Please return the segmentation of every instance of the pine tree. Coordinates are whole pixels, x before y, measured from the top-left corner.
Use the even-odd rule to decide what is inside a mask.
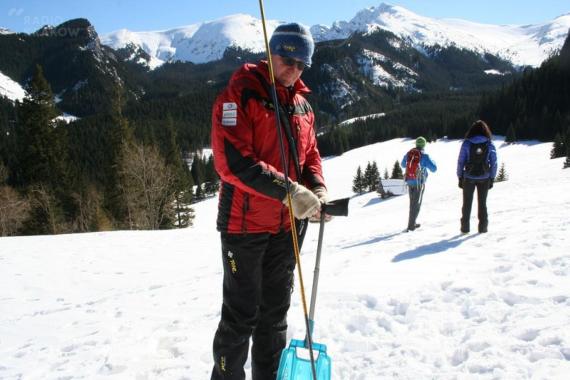
[[[27,89],[28,95],[23,101],[18,110],[19,127],[18,132],[18,142],[19,148],[17,153],[18,171],[14,173],[16,186],[24,191],[30,196],[31,204],[30,218],[24,223],[22,233],[38,234],[67,232],[66,216],[72,206],[69,196],[70,193],[66,133],[65,127],[53,121],[57,114],[51,89],[43,74],[42,66],[37,65]]]
[[[213,195],[218,190],[219,178],[215,170],[214,165],[214,160],[212,155],[210,155],[207,160],[205,166],[205,171],[204,175],[205,181],[205,193],[208,195]]]
[[[365,189],[369,192],[376,191],[378,187],[378,182],[380,177],[377,164],[374,160],[373,162],[368,162],[364,173]]]
[[[204,161],[201,156],[197,153],[194,153],[191,168],[191,172],[193,180],[195,184],[203,184],[205,180],[205,175],[204,173],[205,169],[205,165]]]
[[[566,157],[566,159],[563,165],[564,170],[565,168],[569,168],[570,166],[570,149]]]
[[[28,94],[19,108],[19,142],[18,162],[19,170],[16,174],[16,181],[19,186],[24,187],[41,183],[54,188],[64,175],[65,169],[65,155],[63,135],[53,120],[57,115],[51,89],[43,74],[42,66],[37,65],[27,90]]]
[[[352,190],[359,195],[364,193],[365,187],[365,181],[364,177],[362,173],[362,170],[360,166],[358,166],[356,175],[353,179],[353,183]]]
[[[509,127],[506,134],[505,141],[507,143],[512,143],[516,142],[516,136],[515,129],[512,123],[509,126]]]
[[[132,228],[134,222],[124,201],[125,183],[121,184],[121,177],[120,170],[126,166],[124,155],[127,152],[133,150],[134,138],[134,134],[132,129],[123,113],[123,90],[118,83],[114,89],[114,98],[112,103],[111,118],[111,131],[109,134],[109,143],[107,147],[106,162],[102,165],[107,175],[104,185],[105,189],[104,200],[104,205],[116,222],[120,225]]]
[[[561,157],[564,157],[566,152],[566,148],[562,136],[558,133],[557,133],[554,139],[553,146],[551,150],[550,158],[553,159]]]
[[[166,137],[165,139],[166,149],[165,153],[167,166],[173,171],[175,178],[173,184],[175,196],[174,197],[174,214],[177,221],[173,223],[179,228],[183,228],[191,225],[194,215],[192,207],[190,206],[193,200],[193,179],[187,164],[182,158],[178,144],[171,114],[167,115],[167,124],[165,129]]]
[[[196,185],[195,196],[196,200],[202,200],[204,197],[204,191],[201,183],[197,181]]]
[[[403,179],[403,173],[399,162],[396,160],[393,167],[392,172],[391,179]]]
[[[383,178],[385,179],[389,179],[389,173],[387,168],[386,167],[384,173]]]
[[[498,182],[502,182],[508,180],[508,175],[505,168],[505,165],[506,164],[502,163],[496,178],[495,181]]]

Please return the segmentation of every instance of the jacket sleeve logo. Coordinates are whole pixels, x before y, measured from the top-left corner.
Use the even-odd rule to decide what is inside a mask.
[[[223,103],[222,114],[222,125],[225,126],[236,126],[237,124],[237,104],[234,102],[225,102],[227,103]]]

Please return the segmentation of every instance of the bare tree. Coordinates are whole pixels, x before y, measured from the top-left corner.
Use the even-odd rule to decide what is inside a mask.
[[[36,211],[40,213],[41,217],[45,222],[45,227],[47,228],[47,232],[51,234],[70,232],[69,226],[66,226],[61,209],[58,204],[55,194],[49,188],[42,184],[32,187],[30,194],[32,206]]]
[[[0,186],[0,236],[11,236],[18,232],[20,228],[29,215],[30,209],[30,203],[28,199],[22,196],[14,189],[8,186]]]
[[[99,230],[99,224],[100,214],[103,212],[101,208],[102,200],[101,194],[91,185],[85,192],[79,193],[73,193],[72,197],[77,207],[78,213],[74,223],[74,230],[84,232]]]
[[[166,164],[156,147],[134,143],[124,145],[123,158],[120,167],[120,184],[128,210],[130,228],[147,229],[158,229],[167,218],[173,219],[173,204],[175,196],[174,184],[175,176],[173,172]]]

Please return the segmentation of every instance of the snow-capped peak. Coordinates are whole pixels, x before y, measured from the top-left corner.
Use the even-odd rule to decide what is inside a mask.
[[[200,23],[164,31],[144,32],[134,32],[124,29],[102,36],[101,40],[105,44],[116,49],[125,47],[130,43],[140,46],[152,57],[156,59],[150,66],[155,67],[167,61],[190,61],[196,63],[202,63],[214,60],[221,59],[227,47],[237,47],[255,52],[260,52],[264,50],[264,46],[261,21],[249,15],[243,14],[234,14],[217,20]],[[267,26],[270,34],[281,22],[269,20]]]
[[[452,45],[481,53],[490,53],[509,60],[518,65],[526,65],[537,66],[562,44],[570,27],[570,15],[563,15],[550,22],[536,25],[495,25],[478,23],[454,18],[442,19],[436,19],[418,15],[402,7],[383,3],[376,7],[370,7],[360,11],[348,22],[335,22],[330,29],[321,25],[311,30],[317,40],[327,40],[347,37],[354,32],[370,33],[380,28],[391,32],[400,37],[407,39],[413,44],[420,47],[437,45],[444,46]]]
[[[0,27],[0,35],[13,34],[14,34],[14,32],[2,27]]]

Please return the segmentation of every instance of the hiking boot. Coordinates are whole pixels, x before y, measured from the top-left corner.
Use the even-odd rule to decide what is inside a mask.
[[[481,233],[487,233],[488,231],[488,224],[486,223],[480,223],[478,226],[478,232]]]
[[[416,230],[414,229],[421,227],[419,226],[421,225],[416,223],[413,227],[408,227],[406,230],[406,232],[410,232]]]

